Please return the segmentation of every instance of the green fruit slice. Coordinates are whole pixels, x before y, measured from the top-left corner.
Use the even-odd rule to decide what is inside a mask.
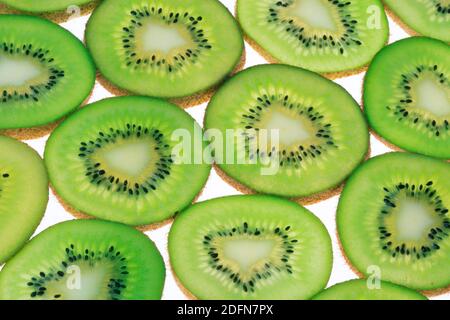
[[[442,40],[443,41],[450,42],[450,2],[447,0],[384,0],[389,9],[405,23],[408,27],[421,34],[427,36]]]
[[[338,186],[364,158],[368,150],[369,133],[359,106],[343,88],[316,74],[299,68],[283,65],[262,65],[240,72],[220,88],[207,107],[205,120],[206,134],[214,137],[219,132],[224,141],[223,146],[212,144],[217,164],[225,173],[247,187],[256,191],[290,197],[306,197],[318,194]]]
[[[243,42],[238,25],[226,8],[218,0],[187,0],[125,0],[121,1],[105,0],[95,11],[89,21],[86,33],[87,44],[99,69],[105,78],[120,88],[139,94],[166,98],[185,97],[205,91],[222,81],[237,65],[243,52]]]
[[[1,0],[0,3],[3,3],[13,8],[29,12],[37,13],[48,12],[64,11],[74,6],[82,6],[94,1],[99,1],[97,0],[38,0],[40,1],[32,0]]]
[[[372,63],[366,76],[364,87],[364,102],[365,110],[369,123],[377,133],[390,142],[409,151],[446,159],[450,159],[450,47],[443,42],[429,38],[416,37],[399,41],[385,48],[377,55]]]
[[[165,269],[162,257],[153,243],[145,235],[134,229],[117,223],[95,220],[77,220],[58,224],[49,228],[31,240],[20,253],[7,263],[0,273],[0,300],[46,299],[57,300],[153,300],[161,299],[165,276]]]
[[[37,227],[43,216],[48,202],[48,180],[47,175],[43,161],[36,152],[25,144],[8,137],[0,136],[0,247],[0,264],[4,262],[18,251],[31,236]]]
[[[16,15],[0,15],[0,129],[27,128],[47,124],[57,120],[80,106],[90,93],[94,85],[95,79],[95,68],[89,54],[81,42],[69,32],[56,24],[37,17]]]
[[[339,237],[343,248],[350,262],[364,275],[370,276],[370,269],[378,268],[383,280],[395,283],[418,290],[431,290],[447,287],[450,283],[450,268],[448,268],[450,253],[450,217],[448,208],[450,207],[450,164],[435,159],[413,154],[401,153],[392,153],[370,159],[353,174],[346,184],[339,203],[337,214],[337,225]]]
[[[427,300],[427,298],[421,294],[413,290],[387,282],[381,281],[379,287],[369,287],[368,280],[362,279],[360,280],[352,280],[337,284],[323,291],[314,297],[313,300]]]
[[[194,205],[177,216],[169,235],[169,253],[173,270],[183,286],[198,299],[308,299],[325,287],[330,275],[332,264],[332,252],[330,238],[323,224],[311,212],[292,202],[274,197],[266,196],[236,196],[216,199]]]
[[[189,146],[202,145],[201,127],[188,114],[176,106],[162,100],[140,97],[123,97],[103,100],[83,108],[63,122],[51,135],[46,145],[45,160],[52,186],[63,200],[78,211],[104,219],[111,220],[133,225],[144,225],[162,221],[170,218],[178,211],[189,205],[204,186],[210,171],[210,164],[196,164],[193,153],[190,159],[181,159],[181,153],[172,150],[180,143],[171,136],[180,130],[190,135]],[[177,192],[181,186],[184,192]]]
[[[244,31],[252,41],[273,59],[280,62],[297,66],[321,73],[335,73],[357,69],[369,63],[373,56],[387,43],[389,31],[388,23],[380,0],[360,0],[356,1],[338,0],[331,1],[323,0],[238,0],[237,13],[239,21]]]

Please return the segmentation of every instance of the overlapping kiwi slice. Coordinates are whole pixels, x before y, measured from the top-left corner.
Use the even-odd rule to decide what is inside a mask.
[[[182,286],[194,296],[201,299],[308,299],[324,288],[330,276],[332,261],[331,240],[324,225],[312,213],[295,203],[271,196],[251,195],[219,198],[194,205],[177,216],[169,234],[169,253],[172,267]]]
[[[364,106],[369,123],[377,133],[390,142],[406,150],[445,159],[450,159],[450,47],[445,43],[435,39],[420,37],[414,37],[399,41],[385,48],[376,56],[367,73],[364,85]]]
[[[355,1],[339,0],[237,0],[237,13],[240,24],[251,42],[271,60],[298,66],[321,73],[327,73],[334,76],[343,75],[349,71],[360,68],[368,64],[378,50],[382,48],[388,39],[388,23],[381,2],[377,0],[361,0]]]
[[[236,67],[243,53],[243,41],[238,25],[224,6],[218,0],[193,0],[189,1],[181,0],[105,0],[95,11],[89,21],[86,33],[86,41],[98,67],[105,78],[120,88],[139,94],[167,98],[184,98],[204,92],[219,83]]]
[[[93,87],[95,79],[95,68],[89,54],[81,42],[66,30],[51,22],[37,17],[16,15],[0,15],[0,129],[30,128],[51,123],[55,121],[80,106],[90,93]]]
[[[98,2],[101,0],[37,0],[1,0],[0,4],[2,3],[7,5],[12,8],[18,9],[23,11],[35,13],[43,13],[52,12],[65,11],[69,8],[73,6],[78,6],[82,7],[92,2]]]
[[[359,280],[352,280],[337,284],[323,291],[314,297],[313,300],[427,300],[427,298],[421,294],[415,291],[402,286],[397,285],[380,280],[379,285],[371,284],[369,280],[361,279]]]
[[[123,97],[107,99],[97,102],[82,109],[68,118],[51,135],[45,148],[45,160],[49,173],[51,183],[59,196],[75,210],[104,219],[117,221],[132,225],[144,225],[162,221],[170,218],[178,211],[190,204],[205,184],[210,171],[210,165],[204,163],[198,164],[194,160],[195,154],[187,149],[179,152],[173,150],[181,141],[171,138],[175,131],[180,130],[189,135],[187,145],[191,147],[202,145],[201,128],[188,114],[176,106],[159,99],[140,97]],[[189,152],[189,160],[182,155]],[[177,192],[181,187],[184,192]]]
[[[443,41],[450,42],[450,1],[446,0],[384,0],[385,3],[394,14],[401,19],[402,24],[406,24],[406,29],[415,33],[419,33],[423,35],[439,39]]]
[[[206,133],[212,141],[211,147],[219,168],[240,184],[257,192],[273,194],[289,197],[307,197],[316,196],[338,186],[364,158],[368,151],[369,133],[359,106],[343,88],[312,72],[295,67],[283,65],[262,65],[247,69],[239,73],[221,87],[209,103],[205,118]],[[217,144],[215,131],[219,132],[224,142]],[[278,138],[271,133],[278,133]]]
[[[371,269],[378,268],[382,279],[418,290],[433,290],[450,286],[450,216],[449,212],[450,202],[450,164],[436,159],[414,154],[400,153],[391,153],[371,159],[353,174],[346,184],[339,203],[337,214],[337,227],[342,246],[350,262],[362,274],[369,275]]]
[[[116,223],[97,220],[76,220],[61,223],[51,227],[34,238],[12,259],[8,262],[0,273],[0,300],[44,299],[55,300],[154,300],[161,298],[165,276],[165,268],[162,257],[152,241],[140,232],[130,227]]]
[[[35,151],[26,145],[9,137],[0,136],[0,265],[19,250],[30,237],[33,233],[44,215],[48,200],[48,180],[47,175],[43,161]]]

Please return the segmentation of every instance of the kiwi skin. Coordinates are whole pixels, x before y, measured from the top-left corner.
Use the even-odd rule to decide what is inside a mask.
[[[170,102],[184,109],[190,108],[209,101],[223,82],[240,71],[243,70],[246,63],[246,52],[244,46],[243,52],[240,59],[238,63],[232,72],[220,83],[204,91],[187,97],[175,98],[169,99],[169,103]],[[120,88],[115,85],[107,79],[99,72],[97,72],[97,81],[109,92],[114,95],[119,96],[128,96],[133,94],[126,90]]]
[[[23,11],[9,7],[5,4],[0,3],[0,14],[17,14],[32,15],[41,17],[52,21],[56,23],[63,23],[71,19],[73,14],[66,11],[61,11],[41,13],[37,14],[31,12]],[[88,15],[94,10],[101,0],[94,0],[84,5],[79,6],[80,10],[80,16]]]

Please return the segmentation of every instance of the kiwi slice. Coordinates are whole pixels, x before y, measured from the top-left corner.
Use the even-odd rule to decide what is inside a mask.
[[[306,209],[293,202],[276,197],[260,195],[250,195],[219,198],[203,202],[192,206],[177,216],[170,231],[168,245],[170,260],[174,271],[182,286],[191,294],[200,299],[308,299],[325,287],[330,276],[332,264],[332,252],[330,236],[321,221]]]
[[[307,70],[285,65],[262,65],[243,70],[222,86],[209,103],[206,111],[205,124],[208,133],[217,129],[224,137],[228,137],[229,130],[235,134],[221,147],[212,147],[218,166],[230,177],[246,187],[259,192],[291,197],[309,197],[337,187],[364,158],[368,152],[369,136],[368,129],[359,106],[343,88],[329,80]],[[279,140],[273,136],[272,132],[278,132]],[[258,135],[262,130],[266,130],[267,135]],[[265,172],[268,167],[274,170]]]
[[[175,98],[188,97],[206,91],[220,82],[236,67],[243,53],[243,40],[238,25],[226,8],[218,0],[190,0],[125,0],[121,1],[105,0],[95,11],[89,21],[86,32],[87,44],[102,75],[117,87],[139,94],[167,98]]]
[[[56,24],[44,19],[32,16],[12,15],[0,15],[0,129],[30,128],[54,122],[63,116],[80,106],[92,90],[95,80],[95,68],[88,52],[80,41],[69,32]]]
[[[0,136],[0,247],[0,265],[18,251],[31,236],[37,227],[43,216],[48,202],[48,180],[45,168],[44,163],[37,153],[25,144],[8,137]]]
[[[396,16],[400,19],[401,24],[406,24],[406,29],[412,33],[418,33],[427,36],[439,39],[443,41],[450,42],[450,1],[446,0],[384,0],[385,3],[391,11]]]
[[[24,11],[34,13],[42,13],[53,12],[64,11],[73,6],[84,6],[91,2],[101,1],[99,0],[37,0],[0,0],[0,2],[5,4],[12,8],[18,9]]]
[[[389,32],[387,19],[380,1],[376,0],[360,0],[356,1],[340,0],[237,0],[237,13],[239,21],[250,42],[271,61],[284,63],[302,67],[316,72],[333,74],[333,76],[344,75],[350,70],[358,69],[369,63],[378,50],[384,46],[388,39]]]
[[[409,151],[446,159],[450,159],[450,47],[443,42],[430,38],[414,37],[396,42],[385,48],[376,56],[367,73],[364,85],[364,101],[365,111],[370,125],[375,131],[389,142]]]
[[[352,280],[337,284],[323,291],[314,297],[313,300],[427,300],[427,298],[421,294],[405,287],[382,281],[380,283],[380,287],[375,287],[373,288],[369,287],[368,280],[362,279]]]
[[[0,300],[13,300],[36,299],[59,300],[154,300],[161,298],[165,277],[165,268],[163,260],[158,250],[150,239],[140,232],[130,227],[118,223],[96,220],[75,220],[54,225],[34,238],[12,259],[8,262],[0,273]]]
[[[190,204],[206,183],[210,170],[210,164],[195,164],[193,152],[191,161],[180,159],[181,155],[172,150],[180,141],[171,138],[175,131],[180,130],[189,133],[192,138],[190,142],[194,151],[194,145],[202,145],[201,128],[185,111],[165,101],[147,97],[120,97],[103,100],[87,106],[68,118],[51,134],[45,149],[45,162],[47,166],[51,183],[62,200],[78,211],[104,219],[117,221],[132,225],[144,225],[162,221],[170,218],[177,212]],[[184,192],[176,192],[182,187]]]
[[[450,270],[449,266],[450,248],[450,216],[448,208],[450,207],[450,164],[436,159],[414,154],[402,153],[391,153],[370,159],[355,172],[348,181],[341,196],[337,212],[337,228],[342,247],[352,265],[362,274],[368,276],[372,265],[380,269],[382,279],[418,290],[433,290],[450,286]]]

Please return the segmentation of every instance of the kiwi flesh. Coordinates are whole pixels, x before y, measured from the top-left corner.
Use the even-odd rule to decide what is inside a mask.
[[[414,37],[396,42],[381,50],[371,64],[367,73],[364,84],[364,108],[370,125],[378,134],[389,142],[405,150],[444,159],[450,159],[450,47],[445,43],[431,38],[419,37]]]
[[[72,220],[55,225],[44,231],[31,240],[15,257],[8,262],[0,273],[0,300],[17,300],[34,299],[57,300],[156,300],[161,298],[165,277],[165,268],[163,260],[157,248],[149,238],[140,232],[130,227],[116,223],[98,220]]]
[[[194,0],[187,2],[183,0],[151,0],[143,2],[139,0],[127,0],[121,1],[105,0],[97,8],[88,22],[86,33],[86,42],[103,77],[117,87],[136,94],[166,98],[190,98],[207,91],[221,82],[232,72],[241,60],[244,44],[238,25],[226,8],[217,0]]]
[[[178,215],[170,231],[168,246],[170,259],[173,270],[181,285],[193,296],[200,299],[274,299],[308,299],[324,288],[330,276],[332,264],[332,253],[330,236],[322,223],[312,213],[295,203],[276,197],[261,195],[246,195],[220,198],[207,201],[193,205]]]
[[[35,151],[23,143],[6,136],[0,136],[0,247],[0,264],[6,261],[18,251],[31,236],[37,227],[43,216],[48,202],[48,179],[43,160],[40,157]]]
[[[44,19],[32,16],[14,15],[0,15],[0,130],[37,127],[52,123],[79,107],[89,95],[94,85],[95,79],[95,68],[88,52],[80,41],[69,32],[56,24]]]
[[[338,0],[331,1],[325,0],[237,0],[237,14],[240,24],[249,40],[250,44],[256,45],[256,49],[271,61],[289,64],[301,67],[333,77],[347,75],[366,66],[377,52],[384,46],[388,39],[389,31],[387,18],[380,0],[360,0],[356,1]]]
[[[12,8],[31,13],[45,13],[52,12],[65,11],[69,8],[73,6],[77,6],[82,7],[92,2],[97,2],[100,0],[38,0],[40,1],[32,0],[1,0],[0,2]]]
[[[387,6],[388,10],[397,18],[398,18],[401,25],[405,25],[407,31],[411,31],[418,34],[438,39],[446,42],[450,42],[450,1],[446,0],[384,0],[384,2]]]
[[[369,280],[363,279],[358,279],[356,280],[352,280],[337,284],[330,287],[313,297],[313,300],[427,300],[427,298],[421,294],[415,291],[402,286],[397,285],[380,280],[379,287],[370,287]]]
[[[364,276],[370,276],[370,266],[376,266],[380,270],[382,279],[414,289],[432,291],[444,288],[450,285],[450,270],[448,266],[450,254],[450,216],[448,208],[450,207],[450,163],[416,154],[400,153],[390,153],[371,159],[357,169],[347,182],[340,199],[337,212],[337,229],[342,247],[350,263]]]
[[[349,94],[341,87],[315,73],[295,67],[284,65],[262,65],[247,69],[237,74],[221,87],[211,100],[206,110],[205,123],[206,134],[218,130],[223,137],[227,137],[227,131],[233,130],[236,136],[229,138],[221,147],[211,143],[211,148],[219,168],[235,181],[256,192],[295,198],[302,198],[320,195],[339,186],[352,171],[364,160],[369,148],[369,135],[367,126],[359,106]],[[257,133],[267,129],[267,143]],[[269,131],[279,132],[279,141],[274,139]],[[273,172],[262,172],[268,167],[274,167]],[[230,148],[229,141],[234,142]]]
[[[196,164],[193,152],[190,159],[180,159],[181,155],[173,149],[180,141],[171,138],[175,131],[182,129],[193,137],[189,142],[194,151],[194,145],[202,145],[202,136],[195,134],[196,130],[201,133],[201,128],[189,114],[174,105],[159,99],[143,97],[117,97],[103,100],[89,105],[70,116],[52,133],[46,145],[44,157],[52,186],[61,199],[75,209],[91,216],[132,225],[145,225],[163,221],[170,218],[178,211],[191,204],[206,182],[211,166],[205,162]],[[184,192],[177,192],[181,186]]]

